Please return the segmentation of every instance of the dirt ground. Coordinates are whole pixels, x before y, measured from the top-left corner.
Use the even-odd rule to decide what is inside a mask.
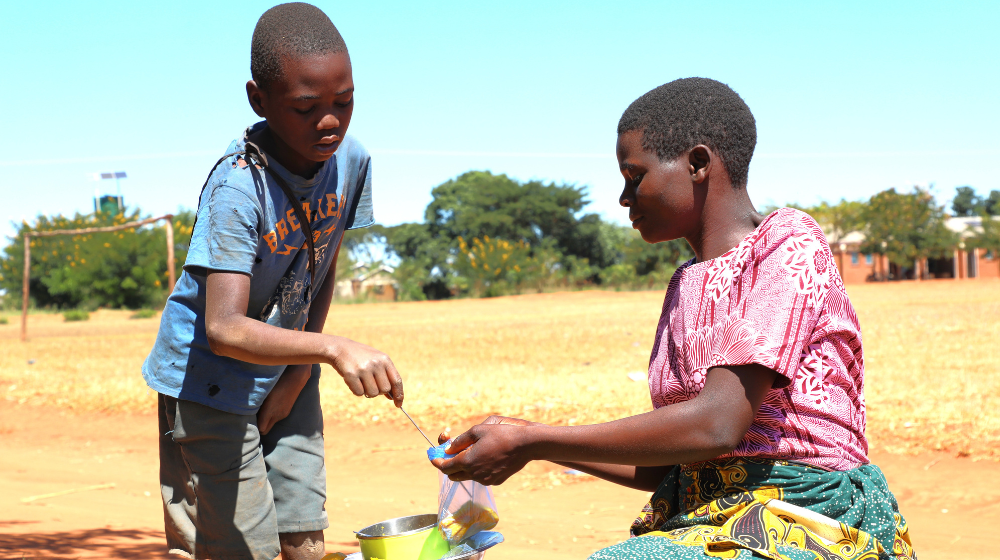
[[[76,415],[64,410],[0,401],[0,559],[57,558],[166,558],[157,480],[156,421],[152,415]],[[630,521],[649,496],[586,477],[570,477],[554,466],[534,464],[495,491],[505,542],[487,555],[492,560],[531,558],[582,559],[601,547],[625,538]],[[438,482],[436,472],[427,464],[423,441],[414,430],[393,426],[350,427],[326,424],[330,527],[326,532],[327,551],[357,551],[352,530],[387,518],[435,511]],[[946,454],[912,456],[876,454],[872,460],[883,468],[907,518],[920,560],[963,558],[1000,558],[1000,549],[992,539],[1000,518],[1000,486],[986,482],[1000,476],[1000,464],[992,461],[975,461]],[[115,486],[23,502],[25,498],[106,484]]]

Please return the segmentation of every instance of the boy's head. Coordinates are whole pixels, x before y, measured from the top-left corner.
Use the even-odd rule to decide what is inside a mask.
[[[248,99],[255,112],[267,120],[271,134],[269,150],[290,170],[299,174],[304,169],[313,168],[333,155],[345,135],[352,115],[354,86],[350,60],[345,42],[333,23],[320,9],[306,3],[287,3],[270,8],[260,17],[253,34],[251,49],[251,80],[247,84]]]
[[[749,108],[739,95],[725,84],[706,78],[686,78],[673,81],[651,90],[634,101],[623,114],[619,122],[617,131],[619,135],[632,131],[642,132],[642,149],[655,153],[661,161],[672,160],[699,144],[707,146],[721,158],[732,185],[738,188],[746,187],[749,165],[756,143],[756,131],[755,120]]]

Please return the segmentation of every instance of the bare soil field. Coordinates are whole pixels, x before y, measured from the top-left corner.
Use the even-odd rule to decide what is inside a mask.
[[[0,542],[0,560],[97,558],[166,559],[157,477],[156,424],[154,415],[84,413],[0,401]],[[569,476],[555,466],[535,464],[494,490],[506,542],[487,554],[490,560],[550,559],[557,560],[583,559],[599,548],[624,539],[631,522],[649,495],[588,477]],[[358,549],[352,531],[385,518],[436,511],[438,480],[424,453],[425,443],[410,427],[381,424],[326,424],[330,529],[325,530],[328,551],[350,552]],[[973,462],[944,452],[905,455],[876,452],[871,457],[885,472],[906,516],[920,560],[1000,559],[993,537],[1000,515],[1000,488],[984,482],[1000,477],[1000,465],[992,461]],[[23,502],[26,498],[108,484],[115,486]]]
[[[19,342],[17,320],[0,329],[0,558],[163,558],[161,512],[156,481],[155,400],[137,372],[156,335],[158,318],[129,320],[129,312],[99,311],[84,323],[65,323],[59,315],[31,315],[28,343]],[[439,302],[338,305],[331,312],[327,330],[368,343],[390,353],[406,380],[408,410],[431,431],[451,426],[453,433],[492,412],[556,423],[593,423],[649,409],[646,384],[629,380],[629,373],[645,370],[663,293],[595,291]],[[872,460],[883,467],[907,517],[920,558],[1000,558],[985,541],[1000,519],[1000,491],[985,482],[1000,476],[1000,357],[995,350],[1000,328],[1000,283],[988,281],[936,281],[854,286],[849,290],[863,326]],[[351,397],[334,371],[325,367],[322,387],[327,428],[331,528],[326,532],[330,550],[355,550],[351,530],[388,517],[434,511],[438,482],[423,453],[422,441],[388,402]],[[506,543],[489,554],[492,559],[533,557],[578,558],[620,539],[647,496],[586,477],[573,477],[552,466],[536,465],[496,490]],[[112,483],[114,487],[22,502],[24,498]]]

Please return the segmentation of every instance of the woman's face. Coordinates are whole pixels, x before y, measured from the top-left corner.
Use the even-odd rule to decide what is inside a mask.
[[[693,181],[694,167],[688,161],[687,153],[669,161],[661,161],[656,154],[642,148],[642,131],[630,131],[619,135],[616,149],[621,173],[625,180],[625,185],[619,200],[620,204],[629,210],[629,217],[633,228],[637,229],[645,241],[654,243],[686,237],[697,228],[698,208],[703,201],[698,199],[700,193]]]

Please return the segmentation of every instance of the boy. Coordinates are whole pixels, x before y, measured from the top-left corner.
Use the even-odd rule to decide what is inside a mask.
[[[402,406],[402,381],[390,359],[377,350],[345,338],[321,334],[333,294],[334,273],[344,230],[372,225],[370,156],[356,140],[345,136],[353,111],[354,91],[350,58],[341,35],[323,12],[309,4],[293,3],[276,6],[262,15],[253,33],[248,101],[262,119],[234,141],[208,177],[199,202],[197,219],[183,272],[164,309],[157,340],[141,371],[148,385],[159,393],[160,477],[169,552],[190,558],[273,560],[280,552],[283,559],[318,559],[324,555],[323,529],[327,527],[322,416],[318,394],[319,362],[331,364],[354,394],[371,398],[383,394]]]

